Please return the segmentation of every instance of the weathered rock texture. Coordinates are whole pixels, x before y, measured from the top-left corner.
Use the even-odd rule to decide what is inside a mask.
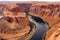
[[[52,4],[47,3],[49,4],[44,4],[40,3],[40,5],[38,4],[33,4],[30,9],[30,14],[34,16],[36,16],[43,19],[44,20],[49,24],[50,28],[46,33],[45,35],[45,39],[43,40],[60,40],[60,4],[56,3],[57,4],[51,3]]]
[[[7,6],[4,8],[4,10],[3,10],[3,18],[0,20],[0,37],[7,40],[19,40],[20,39],[20,40],[27,40],[30,39],[30,37],[27,37],[27,35],[29,35],[32,36],[34,32],[35,29],[35,25],[30,22],[25,12],[23,11],[23,9],[17,5],[15,4],[11,4],[6,6]],[[34,30],[32,30],[33,28]],[[31,32],[33,32],[31,33]],[[31,26],[32,25],[32,26]],[[31,27],[30,26],[31,26]],[[33,26],[33,27],[32,26]],[[32,30],[32,31],[31,30]],[[2,40],[2,39],[1,39]]]
[[[27,15],[25,13],[27,13],[33,16],[37,16],[37,17],[41,18],[48,23],[50,28],[49,30],[47,30],[47,32],[45,34],[44,40],[60,40],[60,3],[59,2],[21,2],[21,3],[18,2],[18,3],[15,3],[16,5],[19,5],[17,8],[20,7],[21,8],[16,10],[15,9],[12,10],[10,10],[11,8],[9,7],[9,4],[5,4],[5,6],[3,8],[6,7],[4,10],[4,11],[1,9],[2,11],[1,12],[3,11],[4,14],[4,19],[7,20],[7,23],[9,26],[5,28],[15,29],[16,28],[15,25],[19,25],[20,26],[20,25],[24,25],[23,28],[25,28],[27,32],[26,33],[28,33],[30,29],[29,27],[26,28],[25,23],[26,20],[25,21],[23,19],[26,19],[29,20],[27,19]],[[7,33],[8,32],[8,34],[11,34],[12,33],[12,30],[11,30],[11,32],[9,33],[8,31],[7,32],[3,32],[3,33]],[[26,23],[26,25],[30,26],[28,24],[31,23],[29,21]],[[13,7],[12,8],[15,8],[16,6],[13,4]],[[20,12],[17,12],[18,10],[20,10]],[[6,5],[8,5],[8,7],[6,7]],[[27,39],[25,38],[22,40]],[[14,13],[17,12],[17,14]],[[20,22],[23,24],[20,24]],[[31,35],[28,35],[28,37]],[[22,8],[22,10],[20,10]],[[20,19],[20,17],[22,18]],[[8,20],[9,18],[10,20]],[[23,33],[25,33],[24,31]],[[23,15],[23,16],[20,16]],[[5,25],[4,23],[3,24]],[[25,11],[23,12],[23,11]],[[23,13],[21,14],[21,13]],[[17,16],[17,15],[19,15]],[[12,25],[14,25],[12,26]],[[2,30],[4,30],[2,29]],[[16,31],[18,31],[16,30]],[[2,34],[2,35],[4,35]],[[9,9],[10,8],[10,9]],[[14,10],[14,11],[13,10]],[[23,11],[22,11],[23,10]],[[22,17],[23,17],[23,18]],[[16,20],[17,19],[17,20]],[[19,21],[20,20],[20,21]],[[5,21],[4,22],[5,22]],[[19,25],[20,24],[20,25]],[[25,26],[25,27],[24,27]],[[29,28],[29,29],[28,28]],[[25,30],[24,30],[25,31]],[[27,30],[28,30],[28,31]],[[1,32],[1,31],[0,31]],[[15,34],[15,33],[14,33]],[[18,35],[18,34],[17,34]],[[6,35],[5,36],[6,36]],[[8,37],[8,36],[7,36]],[[15,40],[15,39],[14,40]]]

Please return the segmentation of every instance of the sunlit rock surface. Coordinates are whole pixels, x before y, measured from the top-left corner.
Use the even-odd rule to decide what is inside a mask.
[[[49,4],[48,2],[22,2],[20,3],[20,2],[13,2],[14,4],[19,5],[19,7],[21,7],[27,16],[28,16],[27,18],[30,16],[32,17],[33,16],[43,19],[44,22],[48,24],[49,30],[48,29],[46,33],[44,33],[45,35],[44,37],[42,37],[44,40],[60,40],[59,38],[60,38],[60,34],[59,33],[60,33],[59,29],[60,30],[60,3],[59,2],[50,2]],[[12,2],[9,2],[7,3],[7,2],[2,3],[1,1],[0,4],[1,6],[0,6],[0,13],[3,13],[3,11],[6,6],[9,5],[10,3],[12,3]],[[33,20],[34,21],[35,19],[32,18],[31,20]],[[3,18],[3,16],[0,17]],[[36,21],[32,23],[35,23]],[[20,14],[20,15],[22,15]],[[39,20],[39,21],[41,21]],[[13,23],[15,25],[15,24]],[[13,28],[11,27],[11,28]],[[17,4],[16,4],[17,3]],[[37,19],[36,19],[37,20]],[[29,20],[30,21],[30,20]],[[12,25],[12,24],[11,24]],[[24,24],[25,25],[25,24]],[[14,26],[15,27],[15,26]],[[40,29],[39,29],[40,30]],[[41,29],[42,30],[42,29]],[[30,36],[30,35],[29,36]]]

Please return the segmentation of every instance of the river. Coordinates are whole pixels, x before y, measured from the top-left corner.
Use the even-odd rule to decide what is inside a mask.
[[[31,20],[31,17],[30,20],[31,21],[34,23],[35,23],[36,27],[36,31],[34,35],[32,36],[31,40],[42,40],[42,38],[44,34],[48,29],[48,25],[44,23],[42,19],[35,17],[34,16],[34,20]]]

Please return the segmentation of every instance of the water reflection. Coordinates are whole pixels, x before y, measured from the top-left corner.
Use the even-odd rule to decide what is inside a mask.
[[[43,35],[47,29],[47,26],[45,24],[41,23],[36,23],[37,29],[35,33],[31,39],[32,40],[42,40]]]
[[[36,24],[36,31],[32,38],[30,39],[33,40],[42,40],[43,35],[46,31],[48,29],[48,25],[43,22],[43,20],[36,17],[34,18],[33,16],[34,20],[31,19],[31,17],[30,17],[30,21],[31,21]]]

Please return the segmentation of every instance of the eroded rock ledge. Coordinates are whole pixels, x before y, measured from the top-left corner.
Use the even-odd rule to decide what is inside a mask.
[[[24,12],[23,13],[24,14],[23,16],[24,18],[22,18],[22,20],[20,20],[20,22],[17,22],[17,24],[20,24],[20,22],[22,22],[23,21],[22,25],[24,23],[25,26],[25,23],[24,20],[23,20],[25,17],[24,17],[25,13],[28,13],[29,15],[36,16],[43,19],[43,20],[47,22],[51,28],[49,30],[48,29],[45,36],[45,39],[44,40],[60,40],[60,3],[59,2],[50,2],[48,3],[48,2],[21,2],[21,3],[17,3],[17,5],[19,5],[20,8],[22,8]],[[11,21],[13,22],[11,24],[9,24],[11,26],[12,24],[15,25],[14,23],[16,23],[15,19],[16,20],[17,15],[13,15],[12,12],[5,11],[4,13],[6,13],[6,14],[4,14],[5,16],[4,16],[6,20],[9,20],[7,18],[9,18],[9,19],[11,18],[12,20],[11,20],[8,23]],[[18,16],[21,16],[22,14],[18,14]],[[14,8],[13,10],[17,11]],[[29,24],[29,21],[26,23]],[[5,4],[5,5],[9,5],[9,4]],[[11,15],[8,17],[8,15]],[[26,19],[28,20],[26,16]],[[17,18],[19,20],[20,18]],[[8,12],[8,13],[6,13],[6,12]],[[11,14],[9,14],[9,13],[11,13]],[[13,17],[14,19],[12,19]],[[15,6],[12,6],[15,7]],[[22,13],[22,10],[21,10]],[[12,27],[9,27],[12,28]],[[14,28],[15,26],[13,28]],[[6,6],[5,6],[6,7]],[[19,9],[18,10],[19,10]],[[11,11],[11,10],[10,10]],[[7,14],[8,14],[8,15]],[[26,15],[27,16],[27,15]],[[14,20],[14,21],[13,20]],[[29,29],[28,29],[29,30]],[[30,35],[29,36],[30,36]]]

